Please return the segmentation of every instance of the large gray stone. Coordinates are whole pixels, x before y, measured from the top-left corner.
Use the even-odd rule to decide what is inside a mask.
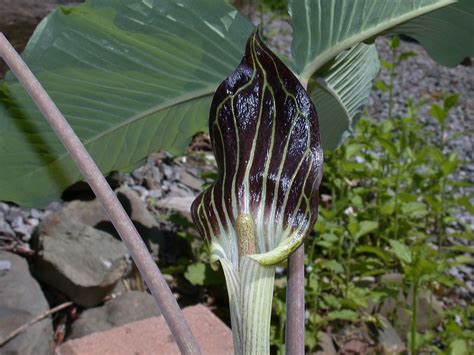
[[[382,349],[383,355],[390,355],[401,354],[407,351],[405,345],[396,331],[385,317],[379,315],[378,319],[381,325],[381,327],[377,330],[379,343]]]
[[[37,282],[30,274],[27,262],[22,258],[14,254],[0,250],[0,260],[3,265],[9,265],[0,272],[0,338],[2,338],[29,321],[39,314],[46,312],[50,308]],[[46,318],[29,327],[24,331],[8,342],[2,347],[0,347],[0,354],[17,355],[39,355],[50,354],[52,351],[53,328],[50,318]]]
[[[136,291],[128,291],[105,303],[104,306],[91,309],[84,311],[78,319],[73,324],[70,339],[78,338],[100,331],[104,331],[112,328],[118,326],[155,316],[159,316],[160,312],[152,296],[148,293]]]
[[[90,226],[105,230],[109,232],[115,233],[115,230],[111,230],[113,227],[109,219],[98,200],[94,199],[89,201],[73,201],[64,208],[64,213],[72,216],[79,221]],[[147,209],[145,204],[136,192],[127,186],[123,186],[115,191],[119,200],[127,213],[137,227],[150,229],[157,227],[158,223],[151,213]]]
[[[74,302],[82,306],[91,307],[101,303],[114,287],[117,282],[124,276],[129,263],[128,253],[123,243],[107,233],[103,232],[77,221],[71,216],[61,211],[50,215],[41,223],[32,241],[32,245],[37,252],[34,262],[34,272],[37,278],[68,295]]]
[[[165,263],[174,263],[178,260],[180,256],[186,256],[193,255],[187,242],[172,233],[166,233],[161,230],[158,222],[136,192],[127,186],[123,186],[115,191],[119,200],[134,224],[137,230],[147,246],[151,254],[159,261]],[[85,224],[115,236],[117,239],[119,237],[114,227],[103,210],[102,206],[98,200],[92,200],[90,201],[74,201],[70,203],[63,209],[63,213],[69,218],[73,218]],[[192,201],[188,201],[186,209],[190,219],[189,206]]]
[[[181,215],[191,222],[192,222],[190,209],[193,202],[195,198],[195,196],[177,197],[167,197],[156,202],[159,208],[168,210],[179,213]]]

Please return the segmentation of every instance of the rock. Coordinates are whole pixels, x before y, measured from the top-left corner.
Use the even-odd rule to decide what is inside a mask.
[[[185,185],[178,182],[179,183],[173,184],[171,185],[168,192],[166,197],[170,198],[173,197],[187,197],[194,196],[197,194],[192,192],[190,188],[189,188]]]
[[[160,230],[159,223],[147,208],[145,204],[134,190],[126,186],[116,189],[117,197],[130,217],[140,235],[146,244],[151,254],[155,257],[160,259],[165,258],[167,262],[174,262],[183,254],[189,255],[190,249],[189,244],[182,239],[173,234],[172,235],[164,233]],[[93,200],[89,201],[71,201],[62,211],[70,218],[74,218],[83,223],[110,234],[119,239],[119,236],[114,227],[107,217],[98,200]]]
[[[185,185],[196,191],[200,191],[201,190],[203,185],[203,181],[200,179],[190,174],[190,173],[183,169],[180,173],[180,178],[179,180]]]
[[[22,258],[14,254],[0,250],[0,264],[4,266],[0,272],[0,338],[2,338],[33,318],[39,314],[46,312],[50,308],[37,282],[30,274],[27,262]],[[16,354],[21,355],[46,355],[51,353],[52,349],[53,330],[50,318],[46,318],[34,324],[1,347],[0,348],[0,353],[12,355]]]
[[[315,352],[315,355],[335,355],[337,354],[332,337],[328,334],[323,332],[319,332],[318,335],[318,347],[322,350]]]
[[[153,317],[109,330],[66,342],[56,350],[55,355],[118,355],[141,354],[164,354],[171,355],[180,353],[165,322],[163,317]],[[201,348],[203,354],[233,354],[232,334],[229,328],[208,309],[201,305],[184,308],[183,312]]]
[[[351,340],[344,344],[342,348],[341,353],[346,354],[367,354],[368,346],[368,344],[359,340],[354,339],[356,340]]]
[[[157,306],[155,301],[151,295],[145,292],[133,291],[128,291],[105,303],[104,306],[91,309],[84,311],[76,321],[72,324],[72,331],[69,339],[79,338],[99,331],[103,331],[132,322],[160,315],[161,314]]]
[[[404,353],[407,350],[403,342],[395,330],[390,323],[386,318],[382,316],[377,316],[378,319],[382,326],[380,329],[377,329],[379,343],[382,349],[384,355],[392,355]]]
[[[19,226],[14,228],[15,233],[21,236],[26,236],[28,240],[31,233],[33,228],[32,226],[25,225],[21,225]]]
[[[17,228],[21,226],[23,226],[24,222],[23,223],[23,218],[20,214],[12,219],[10,223],[13,229]]]
[[[0,203],[0,212],[4,213],[4,214],[8,212],[10,208],[10,207],[7,203],[1,202]]]
[[[0,276],[2,276],[6,274],[11,268],[11,262],[8,260],[0,260]]]
[[[44,213],[36,209],[31,209],[30,212],[30,216],[32,219],[36,219],[38,220],[42,218]]]
[[[168,165],[164,163],[160,165],[159,168],[166,179],[171,181],[174,180],[174,172],[171,166]]]
[[[402,340],[406,340],[406,333],[410,326],[411,319],[408,312],[404,307],[412,308],[413,301],[411,290],[407,298],[403,292],[401,286],[402,286],[403,276],[400,274],[386,274],[381,279],[381,284],[386,285],[391,288],[400,290],[397,299],[391,298],[386,299],[378,308],[371,304],[367,310],[371,313],[378,313],[388,319],[392,319],[392,316],[396,320],[393,325]],[[443,306],[434,295],[425,291],[421,291],[418,296],[417,323],[417,331],[422,332],[427,330],[436,328],[441,323],[443,315]]]
[[[32,240],[32,246],[37,252],[34,262],[34,272],[37,278],[68,295],[74,302],[82,306],[91,307],[96,305],[103,301],[104,297],[110,293],[114,286],[125,274],[128,264],[128,253],[123,243],[115,239],[112,235],[98,230],[76,220],[64,212],[57,212],[48,216],[40,225]]]
[[[71,201],[63,210],[63,212],[68,215],[87,225],[106,231],[112,234],[116,234],[115,230],[112,225],[101,204],[97,199],[89,201]],[[122,204],[125,210],[137,227],[152,229],[158,226],[158,224],[156,220],[147,209],[146,206],[137,193],[132,189],[126,186],[123,186],[115,191],[119,200]]]
[[[18,224],[22,223],[23,215],[20,210],[16,207],[13,207],[5,213],[5,220],[11,224],[20,225]]]
[[[191,205],[195,198],[194,196],[188,196],[186,197],[173,197],[165,198],[161,200],[157,201],[157,206],[160,208],[169,210],[174,211],[180,214],[185,217],[192,222],[190,209]]]
[[[159,188],[161,184],[162,177],[159,168],[155,166],[150,166],[145,176],[145,185],[148,189],[152,190],[153,189],[159,189]]]
[[[0,217],[0,235],[2,235],[10,237],[14,237],[15,235],[15,233],[9,224],[3,217],[4,216],[0,215],[1,219]]]

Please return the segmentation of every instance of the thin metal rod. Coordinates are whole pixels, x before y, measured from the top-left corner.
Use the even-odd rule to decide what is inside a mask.
[[[305,319],[305,313],[304,262],[304,243],[302,243],[297,250],[290,255],[288,265],[288,278],[286,294],[286,355],[304,355],[305,346],[304,341]]]
[[[172,293],[157,266],[153,260],[139,234],[114,193],[91,157],[75,133],[54,103],[30,70],[2,33],[0,33],[0,54],[28,93],[70,154],[86,180],[102,205],[130,253],[147,285],[154,297],[182,354],[201,354],[197,342]]]

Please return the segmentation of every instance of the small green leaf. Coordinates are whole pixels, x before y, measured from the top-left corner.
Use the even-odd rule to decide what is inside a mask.
[[[333,311],[328,313],[327,315],[330,320],[338,320],[357,321],[358,317],[357,313],[351,310],[340,310],[336,311]]]
[[[444,175],[448,175],[454,172],[458,167],[458,162],[455,160],[446,160],[448,161],[443,161],[441,164],[441,171],[442,171]]]
[[[469,353],[469,346],[466,340],[464,339],[456,339],[450,343],[449,348],[449,355],[468,355]]]
[[[348,144],[345,146],[346,152],[346,159],[348,159],[357,154],[359,154],[364,146],[365,145],[359,144]]]
[[[401,53],[398,59],[401,62],[406,60],[412,57],[418,56],[416,52],[408,51],[406,52]]]
[[[204,263],[198,262],[199,263],[192,264],[188,266],[187,270],[184,275],[185,277],[191,284],[196,285],[203,286],[205,282],[206,266]]]
[[[404,263],[410,264],[412,261],[411,251],[410,251],[409,247],[395,240],[389,240],[389,243],[391,247],[391,249],[399,260]]]
[[[393,201],[390,201],[384,204],[379,207],[379,212],[383,215],[389,215],[393,214],[395,209],[395,205]]]
[[[393,68],[393,64],[387,61],[388,60],[380,59],[380,63],[387,71],[391,71]]]
[[[387,92],[389,89],[386,83],[382,80],[376,80],[375,83],[375,87],[379,90],[383,92]]]
[[[361,221],[359,224],[359,229],[356,235],[357,238],[361,237],[370,233],[377,229],[379,225],[378,222],[372,221]]]
[[[330,243],[333,243],[338,241],[339,239],[337,236],[331,233],[326,233],[322,235],[321,234],[321,238],[326,241]]]
[[[192,284],[202,286],[202,285],[209,286],[222,285],[226,282],[224,276],[221,272],[213,270],[210,264],[198,262],[187,266],[186,273],[185,270],[179,271],[177,268],[176,273],[184,274],[185,278]],[[202,266],[205,266],[203,271]],[[184,267],[184,265],[181,266]]]
[[[344,271],[344,269],[342,265],[335,260],[331,260],[325,263],[324,264],[326,268],[331,270],[337,273],[343,273]]]
[[[373,254],[378,257],[385,263],[389,263],[391,258],[390,257],[390,256],[386,251],[381,248],[368,245],[361,245],[355,248],[356,253],[362,253]]]
[[[402,212],[407,215],[409,215],[413,217],[421,217],[425,215],[426,215],[427,211],[426,206],[424,203],[420,202],[411,202],[404,204],[402,207]]]
[[[440,106],[438,104],[434,104],[431,106],[430,113],[434,119],[435,118],[439,123],[443,123],[445,120],[447,116],[447,114],[445,110]]]
[[[376,137],[376,138],[379,143],[391,157],[396,157],[398,156],[398,152],[397,147],[393,143],[388,140],[381,137]]]
[[[448,95],[444,100],[444,106],[446,110],[448,110],[455,106],[458,101],[459,97],[459,94]]]
[[[394,36],[390,38],[389,45],[390,49],[394,50],[398,48],[400,44],[400,38],[398,36]]]

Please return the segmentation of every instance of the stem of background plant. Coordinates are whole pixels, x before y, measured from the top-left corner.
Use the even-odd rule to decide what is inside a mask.
[[[402,152],[400,148],[400,151],[396,153],[398,153],[398,157],[396,167],[395,189],[395,193],[394,200],[395,198],[394,207],[394,224],[395,228],[394,237],[395,240],[398,240],[399,228],[399,215],[398,211],[399,207],[399,193],[400,189],[399,187],[400,181],[401,157]]]
[[[300,355],[304,354],[305,348],[305,341],[304,337],[305,325],[305,289],[304,285],[305,281],[304,248],[304,242],[289,256],[288,265],[287,287],[286,298],[286,334],[285,339],[287,355]],[[301,83],[306,90],[307,82],[301,80]]]
[[[397,49],[395,48],[391,48],[391,54],[392,64],[391,68],[389,72],[390,77],[389,86],[389,100],[388,105],[389,103],[388,110],[388,120],[392,119],[393,104],[394,88],[394,81],[396,74],[395,70],[396,60]]]
[[[172,293],[157,266],[150,255],[142,239],[114,193],[91,157],[77,136],[52,100],[21,58],[2,33],[0,33],[0,55],[31,97],[43,115],[66,148],[105,210],[130,253],[146,283],[153,295],[161,311],[180,350],[184,354],[201,354],[198,345]]]
[[[412,301],[413,302],[412,311],[411,329],[410,344],[411,353],[412,355],[416,354],[417,346],[417,338],[416,340],[417,332],[417,316],[418,294],[419,280],[415,279],[413,284]]]
[[[442,173],[441,192],[441,197],[440,195],[441,203],[441,207],[436,217],[436,227],[438,236],[437,240],[438,250],[441,251],[441,248],[444,241],[443,215],[445,210],[446,188],[446,176]],[[445,121],[442,121],[441,125],[440,138],[440,150],[443,155],[445,144]]]
[[[389,72],[390,77],[389,86],[389,96],[388,119],[391,120],[393,119],[393,108],[394,86],[394,82],[396,75],[396,67],[398,63],[397,56],[397,46],[391,46],[391,68]],[[398,241],[398,236],[399,228],[398,223],[399,215],[398,211],[399,199],[399,179],[400,175],[401,155],[401,148],[398,154],[398,158],[396,166],[395,194],[394,199],[394,227],[395,225],[394,239]]]

